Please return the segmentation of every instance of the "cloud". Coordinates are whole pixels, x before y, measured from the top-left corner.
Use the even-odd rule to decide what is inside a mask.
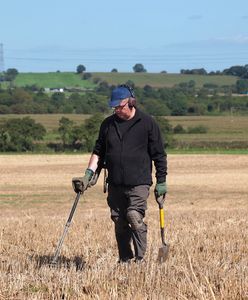
[[[203,18],[203,16],[201,15],[199,15],[195,14],[197,15],[192,15],[187,18],[190,20],[194,20],[192,21],[196,20],[199,20]]]
[[[244,15],[243,14],[242,19],[248,20],[248,15]]]
[[[243,35],[242,34],[235,36],[223,37],[215,38],[214,40],[218,42],[218,41],[223,42],[238,44],[247,44],[248,42],[248,35]]]

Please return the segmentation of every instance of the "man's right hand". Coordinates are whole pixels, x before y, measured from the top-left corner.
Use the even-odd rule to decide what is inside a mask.
[[[72,184],[73,188],[76,193],[82,193],[88,188],[90,181],[92,178],[94,174],[94,172],[90,169],[86,169],[85,174],[83,177],[76,177],[72,179]]]

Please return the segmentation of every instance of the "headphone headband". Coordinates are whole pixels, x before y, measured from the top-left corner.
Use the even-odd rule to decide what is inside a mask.
[[[135,96],[133,88],[129,86],[126,84],[123,84],[119,85],[119,87],[123,87],[127,89],[129,90],[127,91],[129,91],[132,98],[135,98]]]

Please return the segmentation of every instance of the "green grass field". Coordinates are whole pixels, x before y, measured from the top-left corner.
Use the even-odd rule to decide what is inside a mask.
[[[182,82],[187,82],[191,80],[195,80],[196,87],[200,88],[204,83],[212,83],[219,86],[228,85],[232,85],[236,83],[237,78],[233,76],[215,75],[217,76],[197,75],[169,74],[155,73],[110,73],[112,72],[101,73],[97,72],[92,74],[91,80],[82,80],[81,75],[71,72],[49,72],[47,73],[19,73],[14,82],[15,86],[21,87],[34,84],[43,88],[53,88],[76,87],[88,89],[94,88],[96,86],[93,82],[97,77],[101,81],[105,81],[112,85],[113,84],[115,85],[127,82],[129,80],[133,81],[136,86],[140,87],[144,87],[145,85],[149,85],[155,88],[162,87],[171,87]],[[3,82],[1,87],[5,88],[9,85]]]
[[[47,88],[55,88],[74,87],[78,87],[87,89],[96,87],[94,86],[96,85],[87,80],[82,80],[80,75],[77,74],[72,72],[50,72],[46,73],[20,73],[16,78],[14,83],[16,86],[21,87],[28,85],[32,85],[34,84],[40,87]]]

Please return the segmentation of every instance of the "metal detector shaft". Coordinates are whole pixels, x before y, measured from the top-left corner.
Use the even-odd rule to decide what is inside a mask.
[[[77,206],[81,195],[80,191],[79,193],[77,193],[74,203],[72,207],[67,221],[63,232],[56,249],[52,262],[52,264],[56,264],[61,248],[65,237],[67,233],[70,226],[71,222],[72,219]]]

